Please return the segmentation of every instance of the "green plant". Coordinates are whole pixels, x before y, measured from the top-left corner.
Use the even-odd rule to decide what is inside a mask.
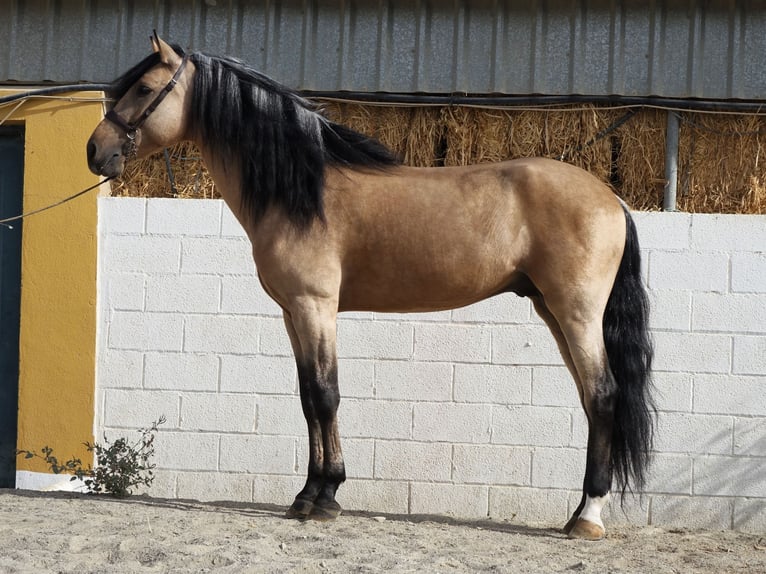
[[[34,451],[17,450],[16,455],[23,455],[27,458],[40,458],[46,463],[54,474],[68,473],[73,475],[71,480],[81,479],[90,492],[110,494],[117,497],[125,497],[130,495],[133,487],[141,485],[149,487],[154,479],[153,469],[157,466],[148,462],[154,453],[154,438],[159,426],[167,421],[163,415],[148,428],[140,429],[141,437],[133,443],[123,437],[111,442],[104,435],[104,444],[86,442],[84,444],[89,452],[94,454],[96,462],[95,468],[91,464],[84,468],[81,459],[73,458],[61,463],[53,454],[53,449],[48,446],[43,447],[40,454]]]

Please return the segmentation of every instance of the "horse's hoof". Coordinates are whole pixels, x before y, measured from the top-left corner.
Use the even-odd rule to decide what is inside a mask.
[[[333,501],[330,503],[322,506],[315,504],[311,512],[308,517],[311,520],[322,522],[334,521],[341,514],[342,510],[340,506],[337,502]]]
[[[605,536],[605,530],[602,526],[586,520],[578,518],[570,529],[568,531],[566,526],[565,531],[569,538],[595,541],[603,539]]]
[[[292,519],[298,519],[302,520],[308,518],[314,510],[314,504],[312,501],[304,499],[296,498],[291,506],[286,513],[286,517]]]
[[[563,528],[562,530],[565,534],[569,535],[569,534],[572,530],[579,519],[579,515],[575,514],[569,520]]]

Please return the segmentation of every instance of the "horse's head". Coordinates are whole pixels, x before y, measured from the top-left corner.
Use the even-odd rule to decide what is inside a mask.
[[[191,95],[189,88],[193,65],[169,45],[158,37],[156,31],[152,39],[153,53],[113,83],[113,95],[118,101],[94,131],[87,145],[88,166],[96,174],[111,177],[120,176],[127,160],[136,157],[142,157],[186,138],[187,132],[187,121]]]

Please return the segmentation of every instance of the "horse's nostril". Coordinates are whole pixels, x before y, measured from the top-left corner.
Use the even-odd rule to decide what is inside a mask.
[[[97,150],[97,148],[95,144],[91,139],[87,144],[87,157],[90,164],[93,160],[96,154]]]

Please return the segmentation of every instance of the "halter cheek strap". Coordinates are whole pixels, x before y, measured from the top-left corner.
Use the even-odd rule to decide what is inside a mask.
[[[105,118],[124,130],[129,140],[127,155],[132,156],[137,153],[137,146],[135,143],[137,133],[148,118],[157,108],[169,93],[176,87],[178,80],[183,72],[188,61],[188,57],[185,53],[178,68],[175,72],[170,80],[155,98],[134,122],[128,122],[112,109],[106,113]]]

